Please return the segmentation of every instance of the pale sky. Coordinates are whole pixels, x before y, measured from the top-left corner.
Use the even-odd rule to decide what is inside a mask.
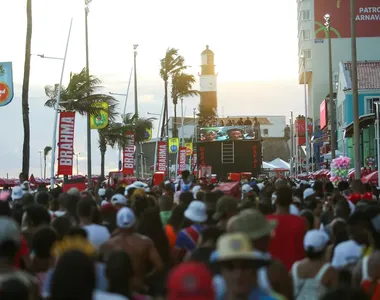
[[[218,75],[218,97],[219,109],[223,106],[225,115],[290,115],[290,109],[297,115],[303,111],[303,89],[298,83],[296,1],[272,0],[269,7],[267,1],[237,0],[233,1],[199,0],[188,1],[160,0],[92,0],[89,17],[90,73],[102,79],[105,92],[126,93],[129,73],[133,63],[133,44],[139,44],[137,61],[139,108],[141,116],[147,116],[146,112],[160,113],[163,96],[163,82],[159,75],[159,62],[168,47],[178,48],[190,67],[190,72],[196,75],[200,72],[200,54],[208,44],[214,52],[216,68]],[[15,97],[7,107],[0,107],[0,126],[4,141],[0,150],[0,177],[17,176],[21,169],[23,134],[21,107],[21,91],[23,72],[26,25],[26,0],[0,0],[0,7],[5,7],[7,12],[1,16],[2,30],[0,61],[13,61]],[[70,72],[79,72],[85,65],[84,0],[33,0],[33,24],[32,53],[58,57],[63,57],[71,17],[74,18],[63,84],[68,82]],[[31,173],[40,177],[40,163],[38,151],[51,144],[54,111],[43,106],[46,99],[43,86],[58,83],[61,70],[61,61],[44,59],[32,55],[29,98],[30,104],[31,138]],[[86,173],[86,139],[84,118],[77,117],[75,136],[75,152],[81,152],[79,172]],[[92,149],[93,173],[97,175],[100,171],[100,155],[98,149],[97,130],[92,132]],[[108,149],[106,160],[106,170],[117,169],[117,150]],[[199,99],[186,99],[186,114],[191,114],[194,107],[198,107]],[[126,110],[133,112],[133,83]],[[125,98],[118,97],[123,107]]]

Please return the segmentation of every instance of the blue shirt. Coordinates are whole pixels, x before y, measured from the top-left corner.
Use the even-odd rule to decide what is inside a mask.
[[[190,252],[194,250],[197,246],[198,241],[201,233],[203,229],[203,226],[199,225],[192,225],[182,230],[178,233],[175,245],[175,248],[185,250],[186,252]]]

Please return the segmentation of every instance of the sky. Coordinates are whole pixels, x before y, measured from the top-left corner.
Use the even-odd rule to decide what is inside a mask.
[[[188,2],[169,0],[142,0],[136,1],[114,0],[93,0],[90,5],[89,22],[89,47],[90,73],[100,78],[105,92],[126,93],[130,71],[133,64],[133,44],[138,44],[137,66],[139,111],[141,116],[148,117],[147,112],[160,114],[164,92],[163,82],[159,75],[160,60],[168,47],[175,47],[183,55],[191,73],[197,76],[200,71],[200,54],[207,44],[214,51],[216,68],[218,75],[218,105],[225,115],[285,115],[289,118],[291,109],[297,115],[303,111],[303,88],[298,84],[297,31],[296,1],[271,0],[269,7],[267,1],[238,0],[233,1],[195,0]],[[26,27],[26,0],[0,0],[0,7],[6,7],[7,13],[2,15],[2,37],[0,61],[13,61],[15,97],[9,105],[0,108],[0,126],[3,139],[0,149],[0,177],[16,177],[21,170],[22,162],[23,129],[21,103]],[[63,57],[71,18],[73,22],[63,82],[67,83],[71,72],[79,72],[85,65],[84,0],[33,0],[33,21],[32,54],[44,54],[53,57]],[[44,92],[44,86],[59,83],[62,61],[45,59],[32,55],[29,93],[31,134],[31,155],[30,172],[39,178],[41,173],[39,150],[51,144],[52,138],[54,114],[53,110],[43,106],[47,98]],[[75,152],[79,152],[79,173],[86,173],[86,120],[77,116],[75,130]],[[100,174],[100,157],[97,132],[92,131],[92,151],[93,173]],[[108,149],[106,157],[106,170],[117,170],[118,150]],[[194,107],[198,107],[199,97],[185,99],[185,110],[187,115],[191,115]],[[127,112],[134,112],[133,99],[133,81],[127,104]],[[122,108],[125,98],[117,97]],[[170,115],[174,110],[169,106]],[[48,169],[50,160],[48,156]]]

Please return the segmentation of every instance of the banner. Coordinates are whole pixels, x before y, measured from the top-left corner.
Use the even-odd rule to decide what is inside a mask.
[[[186,154],[187,156],[191,156],[193,152],[193,143],[191,142],[186,143],[184,144],[186,149]]]
[[[199,172],[198,176],[200,177],[198,178],[211,178],[212,172],[212,166],[200,166]]]
[[[185,147],[179,147],[178,160],[178,174],[180,174],[184,171],[186,170],[186,156],[187,148]]]
[[[170,138],[169,141],[169,152],[170,154],[175,153],[179,152],[178,151],[179,145],[179,138]]]
[[[192,166],[193,174],[197,174],[198,169],[197,160],[197,154],[198,153],[194,152],[192,158]]]
[[[108,104],[105,102],[97,102],[92,105],[92,106],[97,108],[101,108],[100,112],[99,110],[99,115],[91,115],[90,118],[90,128],[93,129],[103,129],[107,127],[108,125],[109,118],[108,113]]]
[[[133,175],[134,173],[134,164],[135,144],[135,137],[133,132],[127,132],[125,136],[129,139],[128,140],[126,147],[124,148],[123,155],[123,174],[126,175]]]
[[[151,140],[152,138],[152,128],[148,129],[146,129],[144,135],[144,142],[147,142]]]
[[[58,151],[58,170],[57,175],[72,175],[73,162],[74,154],[74,139],[75,117],[75,112],[60,112],[59,130]]]
[[[5,106],[11,102],[14,96],[13,82],[12,63],[13,62],[0,62],[0,107]]]
[[[156,170],[159,172],[163,172],[166,173],[167,165],[167,144],[168,143],[160,141],[162,142],[158,142],[158,146],[157,161],[157,166]]]

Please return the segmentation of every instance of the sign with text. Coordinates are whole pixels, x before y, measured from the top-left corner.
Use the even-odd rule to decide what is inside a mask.
[[[124,149],[123,154],[123,174],[126,175],[133,175],[134,173],[134,164],[135,144],[135,137],[133,132],[127,132],[126,135],[128,140],[127,144]]]
[[[192,161],[192,166],[193,174],[197,174],[198,169],[197,162],[197,152],[193,152]]]
[[[58,154],[58,168],[57,175],[72,175],[73,162],[74,154],[74,139],[75,117],[75,112],[60,112],[59,129]]]
[[[13,79],[12,62],[0,62],[0,107],[5,106],[11,102],[13,98],[14,94],[13,83]]]
[[[191,156],[193,152],[193,143],[191,142],[186,143],[184,144],[186,149],[186,154],[187,156]]]
[[[184,171],[186,170],[186,151],[187,151],[186,147],[179,147],[178,160],[178,174],[180,174]]]
[[[158,142],[158,147],[157,152],[158,150],[157,157],[157,168],[156,168],[158,172],[162,172],[166,173],[167,165],[167,143],[163,141],[159,141],[161,142]]]

